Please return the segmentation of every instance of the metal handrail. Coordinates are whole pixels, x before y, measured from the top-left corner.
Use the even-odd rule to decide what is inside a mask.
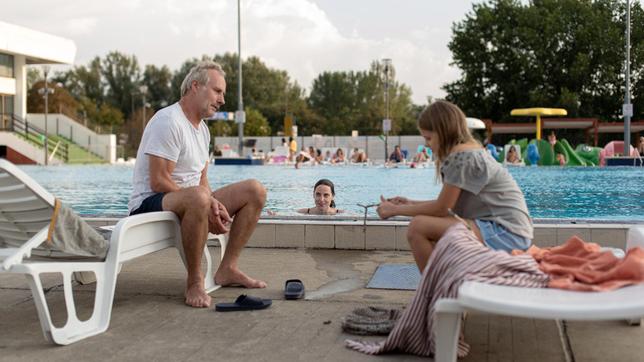
[[[45,147],[45,139],[46,141],[49,155],[54,154],[50,152],[55,150],[59,157],[68,163],[69,158],[69,145],[67,141],[62,140],[56,141],[45,135],[45,131],[38,127],[33,125],[14,114],[10,114],[9,123],[8,127],[3,116],[3,121],[2,128],[20,135],[26,139],[27,141],[40,147]]]

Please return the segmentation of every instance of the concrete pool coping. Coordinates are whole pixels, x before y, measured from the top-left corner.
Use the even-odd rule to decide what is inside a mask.
[[[410,250],[406,238],[409,218],[397,218],[390,220],[382,220],[372,217],[365,219],[353,216],[316,216],[262,216],[246,247],[271,248],[300,248],[323,249],[368,250],[399,250],[406,251]],[[590,220],[534,219],[534,244],[540,247],[556,246],[562,244],[575,234],[584,240],[608,247],[625,248],[628,229],[632,226],[644,224],[642,221],[623,221],[617,222]],[[93,226],[115,225],[121,217],[84,217]]]

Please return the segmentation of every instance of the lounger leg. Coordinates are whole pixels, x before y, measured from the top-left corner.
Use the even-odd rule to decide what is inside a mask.
[[[104,332],[108,328],[110,319],[116,280],[116,266],[103,263],[88,263],[83,265],[83,271],[93,271],[96,275],[96,289],[94,301],[94,307],[91,317],[85,321],[79,321],[73,296],[72,279],[73,273],[79,271],[77,266],[55,264],[51,263],[41,268],[35,266],[31,273],[27,274],[45,338],[54,343],[62,345],[67,345],[82,339]],[[40,273],[55,273],[63,273],[63,287],[68,319],[62,328],[56,328],[52,323],[40,278]]]
[[[639,318],[635,319],[631,319],[627,320],[627,323],[631,326],[640,326],[641,324],[642,318]]]
[[[32,294],[37,310],[39,319],[44,336],[47,340],[53,342],[51,331],[54,328],[48,308],[46,299],[43,290],[39,273],[33,273],[31,274],[25,274],[29,283]]]
[[[460,334],[462,315],[462,311],[458,305],[444,305],[436,308],[435,319],[435,344],[436,348],[434,361],[439,362],[451,362],[457,360],[458,343]],[[449,301],[450,304],[455,302]]]
[[[204,286],[207,293],[213,292],[221,287],[214,282],[215,267],[212,261],[207,244],[204,247],[204,256],[206,260],[206,269],[204,275]],[[180,240],[176,240],[175,245],[181,257],[184,264],[187,269],[187,263],[185,255],[182,244]],[[220,260],[222,259],[225,252],[226,244],[226,236],[220,236],[219,240],[220,240],[221,249]]]
[[[205,278],[205,289],[207,293],[209,293],[218,289],[222,286],[215,284],[214,279],[214,275],[215,271],[210,254],[208,249],[208,245],[205,246],[204,252],[207,264],[207,269]],[[228,238],[227,234],[224,235],[220,234],[217,237],[219,241],[220,247],[220,261],[223,260],[227,244],[227,240]]]

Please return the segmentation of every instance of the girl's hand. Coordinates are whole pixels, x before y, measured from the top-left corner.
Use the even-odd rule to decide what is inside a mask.
[[[405,205],[411,203],[408,201],[410,200],[405,197],[399,196],[395,196],[397,197],[390,198],[386,200],[394,204],[395,205]]]
[[[382,196],[381,197],[381,202],[376,211],[381,219],[386,219],[393,216],[396,216],[397,208],[395,204],[387,200]]]

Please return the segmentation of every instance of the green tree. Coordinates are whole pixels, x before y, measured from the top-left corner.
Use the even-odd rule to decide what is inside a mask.
[[[369,70],[356,72],[325,72],[321,74],[314,80],[308,100],[311,109],[324,119],[323,133],[330,134],[348,134],[353,130],[357,130],[362,134],[368,134],[373,135],[382,133],[382,119],[385,118],[386,112],[383,72],[383,65],[375,60],[371,65]],[[396,81],[395,76],[389,79],[389,115],[392,120],[392,134],[398,134],[402,131],[416,133],[415,127],[409,127],[410,123],[415,125],[415,116],[413,103],[411,99],[411,91],[409,87]]]
[[[271,129],[266,118],[258,111],[250,107],[245,107],[246,119],[244,126],[244,134],[247,136],[269,136],[271,133]]]
[[[327,134],[346,134],[353,126],[356,115],[354,91],[355,89],[355,73],[351,72],[339,72],[324,72],[314,79],[308,101],[311,108],[320,116],[325,120],[324,125],[323,132]]]
[[[101,61],[102,75],[107,86],[106,101],[111,105],[118,109],[127,117],[134,111],[134,99],[135,93],[140,100],[141,95],[137,87],[140,85],[141,73],[136,56],[133,55],[129,56],[116,51],[112,51]]]
[[[455,65],[462,69],[461,79],[444,86],[448,99],[456,103],[469,115],[500,120],[510,120],[509,111],[514,108],[541,106],[566,108],[571,116],[598,117],[612,120],[620,115],[624,92],[623,67],[624,37],[624,3],[608,0],[532,0],[527,5],[517,0],[494,0],[476,5],[464,20],[453,25],[453,36],[448,46],[452,52]],[[632,12],[634,56],[633,61],[634,90],[643,87],[644,67],[642,60],[644,53],[642,42],[644,22],[641,6],[636,2]]]
[[[49,89],[54,92],[48,95],[48,113],[62,113],[74,117],[77,115],[80,105],[78,101],[70,94],[68,90],[56,83],[48,82],[47,85]],[[27,99],[27,111],[30,113],[44,113],[45,107],[45,103],[43,94],[45,83],[43,79],[34,83],[32,87],[28,90]]]
[[[250,57],[242,63],[243,82],[242,87],[244,105],[257,110],[266,118],[273,134],[282,129],[283,119],[287,113],[292,115],[298,120],[308,116],[304,100],[304,92],[299,85],[291,80],[286,71],[269,68],[258,57]],[[215,55],[214,60],[220,63],[226,73],[227,89],[224,110],[233,111],[238,108],[238,55],[230,53],[222,55]]]
[[[146,65],[143,73],[143,77],[141,84],[147,86],[146,102],[150,103],[150,107],[153,109],[159,109],[176,101],[180,98],[175,98],[171,89],[172,73],[167,66],[157,67],[153,65]]]
[[[101,61],[100,57],[96,57],[89,62],[87,66],[77,66],[70,70],[56,75],[54,78],[63,83],[66,88],[78,99],[85,97],[92,100],[96,103],[100,105],[104,100],[106,89],[103,78]]]
[[[40,81],[43,77],[39,68],[33,67],[28,67],[27,70],[27,89],[32,89],[32,88],[36,82]]]

